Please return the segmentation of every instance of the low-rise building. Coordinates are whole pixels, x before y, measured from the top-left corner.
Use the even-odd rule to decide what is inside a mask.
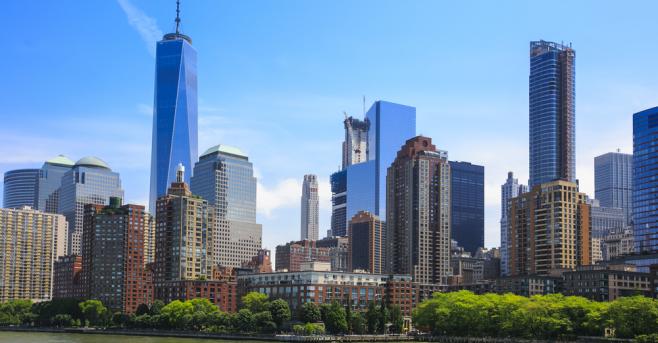
[[[564,280],[564,285],[563,294],[568,295],[582,296],[592,300],[601,301],[612,301],[620,297],[636,295],[652,296],[652,290],[651,278],[649,273],[637,272],[637,268],[633,265],[623,264],[614,265],[608,264],[598,264],[598,265],[579,266],[575,271],[568,271],[563,274]]]
[[[271,260],[270,255],[270,250],[266,249],[259,249],[257,255],[253,256],[251,260],[247,261],[242,264],[242,268],[250,269],[257,273],[269,273],[273,272]]]
[[[334,236],[332,237],[327,237],[323,239],[316,241],[316,247],[321,248],[328,248],[331,264],[331,271],[348,271],[348,257],[349,241],[348,237]]]
[[[632,230],[627,229],[620,232],[613,232],[604,237],[601,243],[603,259],[607,261],[626,255],[632,254],[634,250],[634,239]]]
[[[306,302],[313,302],[317,304],[330,303],[336,300],[345,305],[350,304],[354,310],[365,310],[369,302],[387,300],[386,296],[390,294],[389,303],[400,305],[404,315],[409,315],[419,299],[414,296],[413,284],[410,276],[402,275],[387,275],[325,271],[301,271],[299,272],[284,272],[238,275],[238,282],[241,295],[253,290],[265,294],[272,298],[279,298],[287,301],[293,311]]]
[[[280,245],[276,247],[276,254],[275,258],[277,271],[284,271],[293,272],[300,271],[301,265],[304,262],[331,262],[330,253],[330,249],[316,246],[317,241],[309,240],[303,240],[290,242],[284,245]]]
[[[500,278],[495,280],[493,287],[493,291],[499,294],[512,293],[518,295],[524,296],[543,295],[557,293],[561,291],[562,277],[531,275],[529,276],[517,276]]]

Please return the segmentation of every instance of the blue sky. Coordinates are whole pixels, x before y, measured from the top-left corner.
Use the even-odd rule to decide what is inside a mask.
[[[378,98],[417,107],[417,133],[432,137],[437,147],[448,150],[451,159],[483,164],[486,168],[486,246],[499,245],[500,187],[510,169],[525,183],[528,176],[528,41],[541,39],[573,43],[576,52],[577,174],[583,191],[593,195],[593,157],[619,148],[624,152],[632,152],[632,113],[658,104],[658,26],[656,20],[658,1],[579,1],[531,2],[455,1],[182,1],[182,31],[192,37],[198,53],[199,109],[199,151],[218,143],[238,146],[249,154],[259,180],[258,221],[263,224],[264,246],[270,247],[299,237],[299,199],[303,174],[316,173],[320,181],[322,235],[330,225],[330,195],[327,176],[339,167],[343,111],[360,116],[364,94],[368,105]],[[0,18],[4,26],[0,107],[0,172],[21,167],[39,167],[45,159],[64,153],[74,160],[89,154],[105,159],[121,175],[128,203],[148,203],[155,41],[174,28],[175,2],[159,0],[86,1],[17,1],[4,3]]]

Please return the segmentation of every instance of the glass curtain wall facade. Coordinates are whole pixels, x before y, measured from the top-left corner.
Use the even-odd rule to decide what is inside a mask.
[[[40,170],[38,184],[38,204],[37,208],[41,211],[52,213],[59,213],[58,205],[59,201],[59,191],[62,183],[62,179],[66,173],[74,166],[74,162],[65,156],[61,155],[46,161]]]
[[[76,162],[72,169],[65,173],[62,179],[62,183],[59,196],[59,206],[60,213],[64,215],[69,224],[68,243],[68,254],[81,254],[81,244],[83,228],[84,212],[84,205],[89,204],[108,205],[110,197],[124,198],[124,194],[121,185],[120,177],[118,173],[112,171],[108,165],[100,159],[93,157],[85,157]]]
[[[28,206],[35,209],[37,205],[39,169],[18,169],[16,170],[7,171],[4,175],[3,206],[5,208],[21,208],[24,206]]]
[[[366,210],[377,215],[382,216],[386,216],[386,180],[387,170],[391,165],[395,159],[399,150],[405,145],[406,141],[416,136],[416,111],[415,107],[408,106],[384,101],[376,101],[371,107],[366,114],[366,120],[369,124],[368,141],[368,161],[373,161],[375,169],[375,211],[365,208],[358,210]],[[348,214],[349,219],[357,212]],[[348,186],[348,203],[349,201],[349,184]],[[348,174],[348,184],[350,183]]]
[[[616,152],[611,152],[595,157],[595,197],[600,203],[602,207],[622,208],[625,214],[626,222],[630,224],[632,213],[632,181],[633,155]]]
[[[197,160],[198,152],[198,136],[197,73],[196,50],[192,47],[190,38],[184,35],[176,33],[172,33],[164,36],[162,40],[157,43],[156,52],[154,107],[152,142],[150,198],[150,210],[154,211],[157,198],[166,194],[168,186],[176,180],[176,170],[179,162],[190,171]],[[190,178],[186,175],[186,182],[190,183]]]
[[[262,226],[256,223],[257,180],[253,175],[253,167],[246,154],[236,148],[223,145],[217,145],[206,150],[194,168],[194,174],[191,180],[191,190],[193,194],[200,196],[215,208],[217,229],[213,238],[214,264],[227,267],[240,267],[243,262],[251,260],[262,247]]]
[[[347,195],[346,218],[345,227],[347,227],[349,220],[360,211],[366,211],[374,214],[377,207],[377,187],[375,173],[376,175],[376,161],[369,161],[349,166],[346,170],[347,172]]]
[[[575,51],[569,46],[551,42],[541,41],[532,41],[530,45],[529,108],[529,168],[530,174],[529,187],[559,179],[575,182]]]
[[[347,207],[347,170],[342,170],[331,174],[330,179],[332,198],[331,232],[331,236],[347,236],[347,219],[346,215]]]
[[[450,161],[451,177],[451,238],[456,241],[467,251],[475,255],[479,248],[484,248],[484,166],[477,165],[466,162],[460,162]]]
[[[633,190],[632,194],[633,212],[633,225],[635,241],[635,250],[639,252],[658,252],[658,195],[655,191],[658,187],[658,106],[633,114]]]

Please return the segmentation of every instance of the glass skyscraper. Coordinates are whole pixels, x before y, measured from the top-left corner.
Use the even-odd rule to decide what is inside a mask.
[[[16,170],[7,171],[4,175],[3,206],[5,208],[13,208],[17,209],[25,206],[29,206],[35,209],[37,205],[38,185],[39,169],[18,169]]]
[[[57,157],[47,160],[43,165],[40,171],[38,182],[38,204],[37,208],[41,211],[52,213],[59,213],[58,207],[59,199],[59,190],[61,186],[63,176],[74,166],[74,162],[67,157],[62,155],[57,156]]]
[[[478,249],[484,247],[484,166],[477,165],[465,162],[450,161],[451,179],[451,238],[457,241],[464,250],[469,252],[474,256]]]
[[[89,204],[108,205],[110,197],[123,198],[124,194],[121,185],[119,174],[112,171],[106,163],[98,158],[89,156],[78,160],[70,170],[65,173],[61,181],[58,210],[65,216],[69,224],[68,243],[68,254],[81,254],[81,242],[83,229],[84,205]]]
[[[156,52],[154,107],[152,142],[150,198],[150,211],[154,212],[156,200],[159,196],[165,195],[169,185],[176,180],[176,170],[179,162],[190,171],[197,160],[198,153],[197,80],[196,51],[191,45],[192,41],[188,36],[179,33],[177,28],[177,32],[164,35],[163,39],[157,43]],[[190,183],[190,177],[186,175],[186,182]]]
[[[386,215],[386,180],[387,170],[391,165],[395,159],[399,150],[405,145],[406,141],[416,136],[416,111],[415,107],[408,106],[384,101],[376,101],[371,107],[366,114],[366,120],[368,124],[368,161],[374,161],[375,175],[375,207],[374,211],[364,208],[359,210],[366,210],[382,217]],[[349,171],[348,173],[348,204],[349,200]],[[348,213],[346,217],[350,218],[356,213]]]
[[[630,223],[632,212],[632,177],[633,155],[616,152],[611,152],[595,157],[595,197],[600,203],[601,207],[618,208],[622,208],[625,214],[627,223]]]
[[[530,42],[529,110],[529,170],[530,174],[529,187],[559,179],[575,182],[575,51],[569,46],[541,40]]]
[[[347,175],[346,223],[346,227],[350,219],[360,211],[366,211],[371,213],[375,213],[377,204],[377,198],[376,167],[376,161],[369,161],[351,165],[346,169]]]
[[[347,236],[347,219],[346,214],[347,208],[347,171],[346,169],[331,174],[330,179],[332,198],[331,232],[331,236]]]
[[[214,264],[229,267],[239,267],[246,261],[257,255],[258,250],[262,247],[262,226],[256,223],[257,180],[253,175],[253,166],[247,155],[237,148],[224,145],[218,145],[208,149],[201,155],[200,160],[196,163],[191,181],[191,193],[200,196],[216,209],[216,223],[218,227],[212,240],[214,245]]]
[[[658,106],[633,114],[633,184],[632,189],[633,225],[635,241],[635,250],[639,252],[658,252],[658,195],[655,191],[658,187]]]

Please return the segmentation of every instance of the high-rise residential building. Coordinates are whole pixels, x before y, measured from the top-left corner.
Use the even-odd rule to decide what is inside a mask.
[[[318,240],[319,236],[319,206],[318,187],[317,176],[312,174],[305,175],[302,186],[301,207],[301,239]]]
[[[529,110],[529,170],[530,174],[529,187],[559,179],[575,182],[575,50],[570,46],[541,40],[530,42]]]
[[[639,252],[658,252],[658,195],[655,191],[658,187],[658,106],[633,114],[633,158],[632,213],[633,228],[635,239],[635,250]]]
[[[383,101],[376,101],[366,113],[366,120],[368,124],[368,161],[374,161],[375,179],[375,207],[373,211],[368,208],[362,208],[357,210],[366,210],[380,216],[387,215],[386,207],[387,199],[386,186],[387,170],[396,158],[401,147],[405,145],[408,140],[416,136],[416,111],[414,107]],[[348,171],[348,204],[350,200],[349,175]],[[355,213],[347,212],[347,217],[352,218]]]
[[[369,123],[367,119],[363,121],[349,116],[344,121],[345,133],[345,137],[342,148],[342,158],[343,156],[342,167],[343,170],[353,164],[361,163],[366,161],[368,157],[368,137]]]
[[[509,257],[508,252],[509,238],[508,216],[509,212],[509,200],[518,196],[528,191],[526,185],[519,184],[518,179],[513,177],[513,172],[509,171],[506,181],[501,187],[501,218],[500,222],[501,228],[501,246],[500,253],[501,257],[500,267],[502,276],[509,276]]]
[[[601,207],[616,208],[623,208],[627,223],[630,224],[632,213],[632,177],[633,155],[616,152],[611,152],[595,157],[594,165],[595,169],[595,198],[600,201]]]
[[[253,174],[253,166],[244,152],[237,148],[225,145],[217,145],[206,150],[201,156],[199,162],[195,164],[194,175],[191,180],[191,192],[205,199],[215,210],[215,224],[217,229],[213,229],[212,245],[210,247],[213,257],[212,264],[227,267],[240,267],[243,262],[251,260],[262,247],[262,226],[256,222],[257,181]]]
[[[385,223],[377,216],[371,213],[364,211],[359,211],[350,221],[348,232],[349,251],[348,254],[348,263],[350,271],[362,270],[374,274],[381,274],[386,272],[385,265]]]
[[[621,208],[607,207],[600,206],[598,199],[594,199],[589,202],[591,206],[591,232],[593,238],[603,238],[612,233],[617,232],[622,232],[627,228],[625,211]]]
[[[156,222],[155,267],[155,287],[161,287],[165,281],[184,280],[209,279],[212,275],[214,256],[213,240],[216,236],[213,231],[215,230],[215,209],[209,205],[208,201],[197,195],[193,195],[188,186],[184,181],[185,168],[179,163],[176,182],[172,183],[166,195],[159,198],[157,202]]]
[[[591,264],[592,253],[591,249],[590,214],[590,207],[587,203],[587,196],[583,193],[578,192],[577,184],[567,181],[560,180],[536,185],[530,192],[524,193],[510,200],[509,217],[509,243],[508,247],[510,276],[529,275],[549,275],[553,270],[566,269],[572,269],[577,266]]]
[[[140,304],[151,304],[148,288],[149,278],[145,263],[145,247],[148,222],[143,219],[148,216],[143,205],[121,205],[121,198],[112,198],[108,206],[89,204],[85,206],[84,233],[82,260],[82,278],[85,297],[93,299],[97,299],[113,311],[120,311],[124,313],[134,313]]]
[[[428,137],[420,136],[407,140],[388,170],[387,181],[387,217],[386,252],[388,273],[410,274],[416,282],[424,283],[447,284],[451,274],[450,255],[450,242],[451,174],[446,152],[437,150]]]
[[[38,301],[51,300],[52,293],[53,264],[58,255],[62,254],[62,246],[58,246],[57,239],[63,241],[66,228],[66,222],[63,216],[56,214],[43,213],[26,206],[20,209],[0,209],[0,266],[0,302],[16,299],[28,299]]]
[[[41,211],[52,213],[60,213],[59,208],[59,195],[63,177],[74,165],[75,163],[67,157],[63,155],[58,156],[48,160],[44,163],[40,171],[38,181],[38,200],[37,209]]]
[[[275,267],[277,271],[301,271],[304,263],[318,262],[331,263],[330,252],[330,248],[324,247],[319,247],[315,244],[318,241],[306,240],[296,241],[287,243],[284,245],[277,245],[275,252]]]
[[[346,216],[347,210],[347,170],[341,170],[330,175],[330,181],[332,196],[332,204],[331,225],[330,236],[346,236],[347,232],[347,220]]]
[[[451,239],[455,240],[467,251],[474,255],[478,249],[484,247],[484,166],[477,165],[466,162],[450,161],[451,179]]]
[[[72,298],[82,298],[81,284],[80,282],[82,267],[82,257],[78,255],[68,255],[59,257],[57,261],[54,262],[53,269],[53,290],[52,294],[53,299]]]
[[[119,174],[112,171],[110,167],[99,158],[89,156],[78,160],[72,168],[66,172],[62,178],[59,194],[58,212],[65,216],[69,224],[68,241],[68,254],[74,254],[81,255],[81,242],[83,229],[84,205],[89,204],[107,205],[111,197],[124,198]]]
[[[177,164],[182,163],[190,172],[197,160],[198,152],[197,57],[196,51],[192,46],[192,38],[179,32],[180,17],[176,16],[176,31],[164,35],[161,41],[157,42],[156,51],[154,105],[152,141],[150,194],[150,212],[155,212],[156,202],[158,198],[166,194],[170,184],[176,180]],[[187,175],[184,181],[189,184],[191,178]]]
[[[38,185],[39,169],[19,169],[8,171],[4,174],[3,205],[4,208],[21,208],[24,206],[28,206],[32,208],[37,208]]]

